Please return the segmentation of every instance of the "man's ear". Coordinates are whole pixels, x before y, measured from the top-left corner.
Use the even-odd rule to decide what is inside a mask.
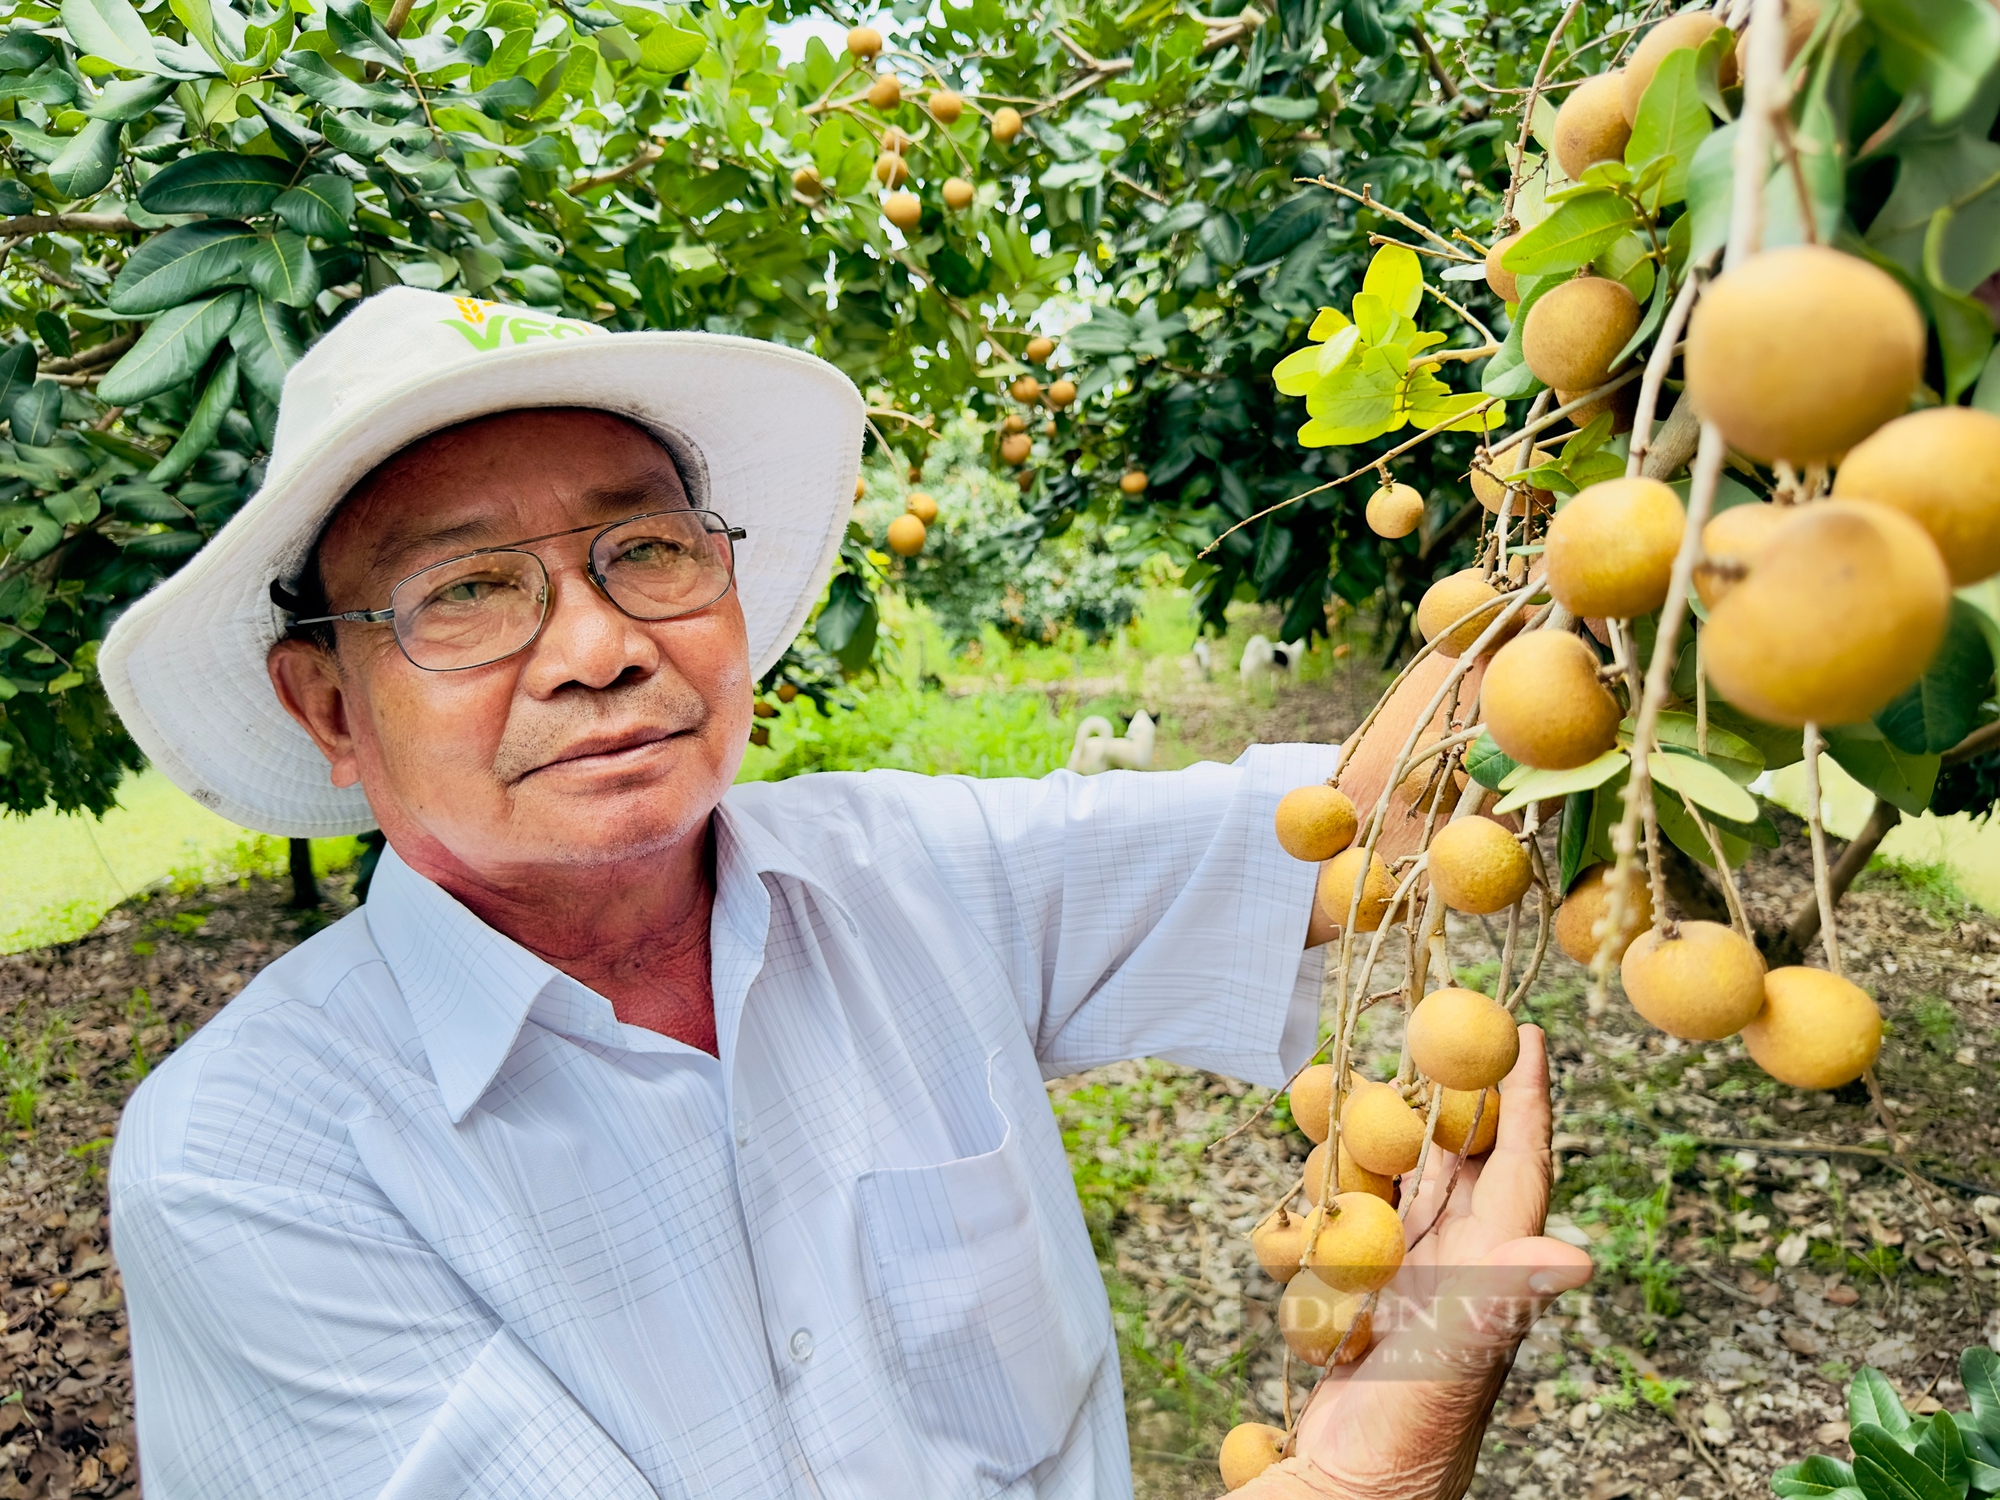
[[[306,640],[279,640],[267,655],[267,667],[275,692],[286,711],[309,734],[328,761],[332,784],[342,788],[355,785],[361,777],[350,725],[346,686],[334,653]]]

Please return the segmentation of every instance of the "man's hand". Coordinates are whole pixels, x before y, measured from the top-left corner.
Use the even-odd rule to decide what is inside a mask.
[[[1496,1146],[1486,1159],[1466,1161],[1439,1220],[1440,1206],[1456,1162],[1450,1154],[1434,1149],[1407,1224],[1414,1243],[1395,1281],[1382,1293],[1374,1315],[1377,1343],[1364,1360],[1325,1375],[1299,1420],[1293,1456],[1235,1493],[1247,1500],[1457,1500],[1469,1486],[1487,1419],[1521,1338],[1557,1295],[1586,1283],[1593,1269],[1587,1254],[1542,1234],[1551,1185],[1548,1073],[1543,1033],[1535,1026],[1523,1026],[1519,1062],[1501,1086],[1504,1100]]]

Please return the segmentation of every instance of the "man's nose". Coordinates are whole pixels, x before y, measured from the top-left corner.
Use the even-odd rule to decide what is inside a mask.
[[[644,624],[626,615],[598,590],[582,567],[550,567],[550,604],[541,633],[530,650],[524,685],[539,698],[549,696],[572,684],[596,690],[612,686],[628,675],[644,677],[658,669],[661,659],[660,648]]]

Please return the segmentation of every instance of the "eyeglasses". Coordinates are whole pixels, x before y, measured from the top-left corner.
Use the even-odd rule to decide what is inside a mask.
[[[398,645],[412,665],[427,671],[459,671],[490,664],[524,650],[536,640],[547,617],[551,586],[546,564],[525,546],[591,530],[587,525],[471,552],[424,568],[400,581],[391,592],[388,608],[293,619],[295,627],[332,622],[393,623]],[[587,573],[596,588],[629,618],[659,621],[699,612],[723,597],[733,584],[733,543],[748,535],[711,511],[682,509],[641,514],[599,529],[589,546]]]

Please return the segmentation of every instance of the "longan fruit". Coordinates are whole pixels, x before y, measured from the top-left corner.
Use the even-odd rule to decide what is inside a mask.
[[[1705,288],[1691,319],[1684,362],[1688,392],[1698,414],[1719,427],[1732,447],[1763,463],[1786,459],[1797,465],[1833,462],[1876,429],[1905,412],[1922,376],[1927,336],[1924,316],[1895,278],[1861,258],[1821,245],[1795,245],[1763,251],[1720,275]]]
[[[1359,1079],[1350,1088],[1341,1110],[1341,1137],[1356,1162],[1371,1171],[1393,1178],[1414,1169],[1420,1152],[1425,1122],[1391,1085]]]
[[[922,550],[926,539],[926,527],[924,522],[915,515],[907,513],[892,520],[887,529],[887,542],[890,550],[904,557],[914,556]]]
[[[1481,688],[1481,708],[1487,729],[1504,753],[1521,764],[1544,770],[1564,770],[1586,765],[1613,747],[1623,710],[1598,678],[1599,661],[1593,650],[1569,632],[1543,629],[1520,634],[1494,655]]]
[[[1003,144],[1010,142],[1018,136],[1023,126],[1023,118],[1018,110],[1010,106],[1002,106],[995,110],[991,118],[990,129],[993,139]]]
[[[1024,404],[1033,404],[1041,401],[1042,389],[1040,382],[1033,375],[1022,375],[1014,380],[1009,387],[1010,393],[1015,400]]]
[[[1666,598],[1673,566],[1685,528],[1685,508],[1673,489],[1654,478],[1615,478],[1588,486],[1557,512],[1549,526],[1544,553],[1547,587],[1557,602],[1579,618],[1635,618],[1659,608]]]
[[[1364,1293],[1377,1290],[1393,1278],[1402,1263],[1405,1243],[1404,1225],[1395,1210],[1374,1194],[1364,1192],[1338,1193],[1321,1212],[1321,1222],[1311,1248],[1308,1267],[1318,1279],[1338,1292]]]
[[[1282,1284],[1289,1281],[1300,1269],[1311,1230],[1309,1218],[1290,1214],[1281,1206],[1254,1229],[1250,1236],[1253,1252],[1266,1274]]]
[[[1831,491],[1835,497],[1892,506],[1923,526],[1943,557],[1955,586],[1963,587],[2000,571],[2000,415],[1964,406],[1943,406],[1895,418],[1852,449],[1841,462]]]
[[[1497,239],[1484,257],[1484,276],[1489,289],[1506,304],[1518,302],[1518,288],[1516,274],[1506,270],[1502,262],[1507,251],[1522,237],[1519,232]]]
[[[1029,340],[1024,350],[1024,356],[1029,362],[1046,364],[1055,354],[1057,346],[1054,339],[1041,335],[1037,335]]]
[[[1698,49],[1723,23],[1712,11],[1692,11],[1669,16],[1651,28],[1633,52],[1623,71],[1621,106],[1624,120],[1635,124],[1644,94],[1656,75],[1659,67],[1669,53],[1684,48]],[[1736,81],[1736,58],[1733,50],[1723,56],[1717,82],[1726,89]]]
[[[899,106],[902,99],[900,79],[893,73],[883,73],[876,77],[867,91],[867,102],[878,111],[888,111]]]
[[[1311,1269],[1292,1278],[1279,1302],[1278,1319],[1281,1335],[1294,1356],[1316,1367],[1324,1367],[1338,1355],[1339,1364],[1350,1364],[1365,1356],[1372,1338],[1371,1318],[1362,1293],[1339,1291]]]
[[[1622,160],[1631,134],[1631,124],[1622,107],[1628,78],[1624,72],[1612,72],[1589,78],[1570,91],[1557,113],[1553,129],[1553,152],[1566,178],[1579,182],[1587,168],[1602,160]]]
[[[1283,1429],[1262,1423],[1246,1422],[1233,1427],[1223,1440],[1218,1455],[1219,1474],[1227,1490],[1233,1491],[1245,1485],[1280,1460],[1287,1434]]]
[[[1873,1064],[1880,1048],[1883,1024],[1874,999],[1852,982],[1822,970],[1788,966],[1771,972],[1764,980],[1764,1006],[1743,1029],[1743,1040],[1753,1060],[1771,1077],[1798,1088],[1833,1089],[1855,1080]]]
[[[1518,1028],[1512,1015],[1492,997],[1467,989],[1447,988],[1427,994],[1410,1015],[1406,1037],[1410,1057],[1421,1072],[1446,1089],[1470,1092],[1495,1085],[1511,1071],[1519,1054]]]
[[[808,164],[797,169],[792,176],[794,191],[803,197],[816,198],[822,196],[824,190],[822,180],[815,166]]]
[[[1492,460],[1503,472],[1496,475],[1476,466],[1469,471],[1470,486],[1474,496],[1487,511],[1498,516],[1508,504],[1511,490],[1510,516],[1517,520],[1530,513],[1539,514],[1553,507],[1555,499],[1552,491],[1512,479],[1517,453],[1510,450]],[[1533,468],[1553,459],[1556,454],[1537,445],[1531,452],[1529,467]]]
[[[1355,931],[1365,933],[1375,932],[1389,916],[1389,904],[1395,893],[1396,884],[1387,866],[1379,856],[1358,847],[1349,847],[1324,864],[1317,881],[1317,899],[1322,913],[1337,927],[1345,925],[1357,884],[1361,885],[1361,894],[1355,918]],[[1363,855],[1367,858],[1365,880],[1363,874]]]
[[[1703,556],[1695,568],[1692,580],[1697,596],[1711,612],[1762,556],[1772,536],[1796,513],[1792,507],[1753,502],[1735,505],[1714,514],[1702,530]]]
[[[1704,921],[1682,921],[1676,928],[1648,930],[1633,941],[1621,962],[1621,978],[1628,998],[1642,1017],[1667,1034],[1690,1040],[1718,1040],[1740,1031],[1758,1012],[1765,1000],[1765,965],[1755,946],[1727,925]]]
[[[1002,420],[1001,427],[1004,434],[1011,434],[1025,432],[1027,424],[1025,418],[1018,414],[1009,414]]]
[[[1120,491],[1129,496],[1136,496],[1143,493],[1149,486],[1149,477],[1145,471],[1134,469],[1123,474],[1119,481]]]
[[[1407,484],[1394,483],[1381,486],[1368,501],[1365,512],[1366,525],[1378,536],[1391,539],[1403,537],[1416,530],[1425,513],[1425,500],[1420,492]]]
[[[1438,654],[1455,658],[1472,648],[1503,609],[1499,594],[1477,568],[1451,573],[1431,584],[1420,600],[1416,614],[1417,627],[1427,641],[1436,640]]]
[[[890,125],[883,132],[881,143],[881,151],[899,154],[905,152],[914,143],[913,138],[898,126]]]
[[[922,491],[912,491],[906,499],[906,511],[914,516],[927,527],[934,523],[939,513],[939,506],[934,496]]]
[[[1351,799],[1336,789],[1319,783],[1293,789],[1280,800],[1275,817],[1276,833],[1280,846],[1296,859],[1314,862],[1329,860],[1351,844],[1358,825],[1357,812]]]
[[[1607,918],[1610,907],[1610,882],[1615,866],[1603,861],[1582,873],[1557,909],[1552,927],[1557,944],[1572,961],[1587,966],[1593,962],[1598,946],[1597,925]],[[1613,945],[1609,960],[1614,963],[1620,962],[1638,934],[1651,927],[1654,917],[1650,889],[1643,870],[1637,872],[1628,901],[1622,939]]]
[[[1869,719],[1918,679],[1944,636],[1951,600],[1950,573],[1927,532],[1902,512],[1882,504],[1832,499],[1798,507],[1774,532],[1756,565],[1712,610],[1703,638],[1705,664],[1712,684],[1733,705],[1773,725],[1846,724]]]
[[[1484,1108],[1479,1107],[1483,1091],[1459,1091],[1445,1088],[1434,1132],[1435,1144],[1459,1156],[1479,1156],[1490,1150],[1496,1141],[1503,1096],[1494,1087],[1483,1090]],[[1477,1132],[1473,1133],[1475,1113],[1478,1117]]]
[[[1074,382],[1065,378],[1053,381],[1047,388],[1047,398],[1050,406],[1059,410],[1067,407],[1075,400],[1077,388]]]
[[[1615,362],[1638,328],[1642,313],[1631,291],[1620,281],[1587,274],[1563,283],[1537,298],[1522,324],[1521,356],[1535,378],[1552,387],[1586,393],[1607,381]]]
[[[976,193],[974,185],[965,179],[953,176],[947,179],[942,188],[942,196],[947,207],[954,211],[962,211],[973,203]]]
[[[853,57],[864,60],[871,60],[880,53],[884,45],[881,33],[873,27],[859,26],[849,30],[846,39],[846,48]]]
[[[1002,460],[1009,465],[1017,466],[1026,462],[1032,451],[1032,438],[1024,432],[1009,434],[1002,439],[999,450]]]
[[[935,87],[929,94],[927,103],[930,114],[942,124],[949,126],[959,119],[963,110],[963,101],[960,95],[953,90]]]
[[[1394,1179],[1361,1167],[1343,1142],[1338,1152],[1337,1179],[1333,1186],[1336,1194],[1358,1192],[1371,1194],[1394,1206],[1398,1187]],[[1309,1153],[1303,1169],[1304,1193],[1309,1203],[1316,1207],[1320,1203],[1326,1170],[1325,1154],[1328,1146],[1323,1141]]]
[[[1330,1064],[1317,1064],[1305,1069],[1293,1083],[1288,1097],[1292,1116],[1302,1132],[1315,1143],[1325,1142],[1331,1132],[1331,1120],[1334,1070]]]
[[[907,232],[915,229],[921,221],[922,208],[921,199],[906,190],[888,193],[883,200],[883,212],[885,217],[899,229]]]
[[[909,179],[909,167],[904,157],[897,153],[886,151],[878,156],[874,169],[875,178],[887,188],[899,188]]]
[[[1533,881],[1532,863],[1526,849],[1506,828],[1488,818],[1471,816],[1451,821],[1433,835],[1428,852],[1428,873],[1432,886],[1449,909],[1467,914],[1486,915],[1505,910],[1521,899]]]

